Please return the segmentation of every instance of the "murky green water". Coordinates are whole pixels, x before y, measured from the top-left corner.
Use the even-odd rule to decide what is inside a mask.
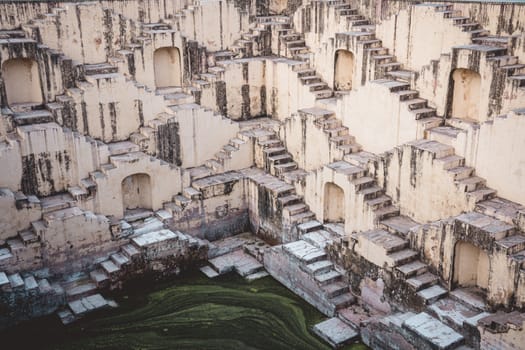
[[[53,317],[37,320],[11,330],[6,334],[1,335],[2,344],[13,344],[13,349],[200,349],[328,349],[330,348],[310,331],[312,325],[324,319],[323,315],[270,277],[248,283],[233,273],[210,280],[196,271],[185,276],[174,278],[171,282],[160,284],[141,281],[126,287],[126,293],[115,296],[120,307],[116,309],[97,313],[66,328]],[[354,350],[366,348],[361,345],[353,345],[345,348]]]

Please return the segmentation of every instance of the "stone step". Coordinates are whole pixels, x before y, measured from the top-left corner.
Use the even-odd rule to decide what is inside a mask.
[[[396,252],[402,250],[408,246],[408,241],[401,238],[386,231],[379,229],[357,233],[358,241],[365,240],[380,248],[387,253],[391,253]]]
[[[100,264],[103,270],[110,276],[115,274],[119,272],[120,270],[120,269],[114,262],[110,260],[107,260],[100,263]]]
[[[398,266],[395,268],[406,278],[408,278],[425,273],[428,269],[428,265],[424,263],[419,260],[415,260],[406,264]]]
[[[301,238],[302,239],[315,246],[320,249],[325,250],[327,245],[331,243],[332,243],[332,238],[331,234],[327,231],[323,230],[317,230],[319,231],[315,231],[308,233],[302,235]]]
[[[419,96],[419,92],[415,90],[401,90],[399,91],[393,92],[400,97],[398,98],[402,101],[413,99],[417,98]],[[388,74],[392,74],[395,72],[391,72]]]
[[[336,309],[337,310],[348,307],[349,306],[355,303],[356,299],[351,293],[348,292],[332,298],[331,297],[330,302],[333,303]]]
[[[316,97],[316,99],[324,99],[333,96],[333,91],[330,89],[321,89],[323,90],[318,90],[314,91],[314,93]]]
[[[120,141],[122,142],[117,142],[109,143],[108,145],[108,149],[111,156],[116,155],[120,155],[125,154],[131,152],[136,152],[140,151],[140,150],[139,146],[131,142],[127,141]]]
[[[501,250],[506,252],[507,255],[515,254],[521,251],[525,250],[525,236],[520,234],[508,236],[507,237],[500,239],[495,242],[496,246]]]
[[[281,146],[279,147],[270,147],[263,149],[263,153],[268,157],[270,157],[280,155],[287,153],[286,148]]]
[[[344,135],[337,136],[331,137],[330,136],[329,141],[336,144],[338,146],[344,145],[347,144],[351,144],[355,143],[355,137],[351,135],[346,134]]]
[[[406,319],[403,323],[403,328],[407,330],[416,336],[430,348],[447,350],[456,348],[458,346],[463,344],[464,340],[463,336],[430,315],[427,313],[423,312]]]
[[[302,234],[303,234],[321,229],[323,226],[321,223],[315,220],[311,220],[313,221],[309,221],[299,224],[297,227],[298,231]]]
[[[361,145],[360,145],[356,143],[351,143],[353,144],[347,144],[339,145],[337,148],[342,151],[344,155],[345,155],[353,153],[360,152],[362,149]]]
[[[338,162],[331,163],[325,166],[333,170],[337,173],[345,175],[350,181],[363,177],[366,173],[366,170],[358,166],[353,165],[345,161],[336,161]]]
[[[26,291],[36,291],[39,287],[37,282],[35,278],[31,275],[25,278],[24,279],[24,287]]]
[[[436,111],[434,108],[430,108],[426,107],[428,108],[420,108],[411,110],[411,112],[415,114],[415,119],[418,120],[426,118],[431,118],[436,116]]]
[[[284,207],[284,210],[288,212],[290,216],[293,216],[304,212],[308,210],[308,206],[306,204],[302,203],[298,203],[298,204],[289,205]]]
[[[103,308],[108,307],[108,302],[99,294],[94,294],[81,299],[69,302],[68,305],[71,310],[75,316],[79,316],[95,310]]]
[[[333,270],[333,264],[331,261],[327,260],[320,260],[306,266],[306,270],[311,274],[313,275],[317,275],[325,273],[331,270]]]
[[[417,251],[410,249],[404,249],[388,254],[387,256],[389,264],[392,267],[400,266],[401,265],[406,264],[418,258],[419,254]]]
[[[26,230],[19,232],[19,235],[21,242],[22,240],[23,244],[27,246],[29,244],[33,243],[38,242],[39,238],[35,233],[33,230],[29,229],[30,230]]]
[[[320,323],[316,324],[313,328],[314,333],[318,335],[322,339],[328,343],[331,347],[336,348],[342,347],[342,346],[351,342],[359,337],[358,333],[351,327],[337,317],[334,317]]]
[[[388,207],[392,205],[392,198],[389,198],[391,197],[384,195],[386,196],[380,196],[376,198],[370,199],[365,200],[365,203],[373,210],[379,210],[379,209]]]
[[[428,307],[428,311],[435,316],[441,321],[451,327],[460,332],[464,331],[464,324],[469,322],[469,320],[474,319],[481,314],[485,315],[485,312],[471,308],[451,298],[447,297],[439,300],[435,302]]]
[[[296,162],[292,161],[290,162],[278,164],[273,166],[273,173],[275,176],[279,176],[285,174],[294,170],[298,169],[298,165]]]
[[[351,182],[354,186],[356,190],[356,191],[360,191],[364,189],[372,186],[376,183],[374,179],[372,177],[364,176],[359,178],[351,180]]]
[[[290,217],[290,223],[293,224],[297,224],[301,223],[315,219],[315,213],[314,213],[311,211],[307,211],[297,214],[294,215]]]
[[[314,246],[302,240],[300,240],[293,242],[289,243],[282,246],[284,251],[303,262],[307,265],[319,261],[326,260],[326,256],[325,252]]]
[[[245,258],[240,260],[236,263],[235,268],[236,272],[243,277],[246,277],[261,272],[265,272],[264,270],[264,266],[254,258],[250,256],[246,255],[245,254]]]
[[[443,169],[447,170],[463,166],[465,162],[465,158],[454,154],[449,156],[434,159],[439,163],[442,164]],[[437,128],[432,129],[433,130]]]
[[[25,285],[24,286],[24,281],[20,275],[19,273],[15,273],[8,276],[8,279],[10,283],[11,287],[11,289],[15,290],[19,289],[23,289]]]
[[[380,209],[374,210],[374,214],[376,218],[377,221],[381,221],[392,217],[399,216],[400,212],[399,208],[396,207],[392,205],[387,206],[379,208]]]
[[[474,289],[470,290],[467,288],[457,288],[449,293],[450,298],[455,300],[472,309],[480,311],[484,311],[488,310],[488,306],[483,297],[479,291]]]
[[[279,182],[275,182],[264,184],[264,187],[270,191],[275,197],[279,198],[288,196],[292,194],[295,194],[295,189],[293,186],[286,183],[282,181],[277,181]]]
[[[10,260],[14,260],[14,257],[8,248],[0,248],[0,265],[6,265]]]
[[[220,275],[219,274],[219,273],[214,269],[210,266],[205,266],[200,268],[200,271],[204,274],[209,278],[214,278]]]
[[[348,128],[343,126],[338,126],[340,127],[328,128],[324,129],[324,132],[328,134],[331,138],[346,136],[351,136],[349,135],[348,134],[349,130]],[[355,141],[355,138],[353,137],[350,138]]]
[[[7,276],[5,272],[0,272],[0,289],[3,289],[5,287],[10,286],[10,281]]]
[[[384,192],[384,191],[381,187],[374,185],[372,185],[358,192],[358,194],[362,195],[366,201],[367,200],[376,199],[376,198],[381,197]],[[389,197],[386,198],[390,199]]]
[[[111,260],[118,268],[122,268],[122,266],[129,264],[130,260],[122,253],[115,253],[110,256]]]
[[[319,81],[315,82],[315,81],[303,85],[307,85],[309,89],[309,91],[315,93],[319,91],[324,91],[328,90],[331,91],[328,86],[325,82]]]
[[[68,309],[64,309],[57,311],[57,315],[64,326],[72,323],[77,319],[69,307]]]
[[[91,280],[95,283],[97,287],[102,287],[106,283],[109,281],[109,277],[106,272],[102,269],[98,269],[90,272],[90,276]]]
[[[406,280],[407,283],[413,290],[418,291],[429,287],[437,283],[439,279],[438,276],[435,275],[429,272],[419,275],[417,275],[413,277]]]
[[[335,270],[329,270],[329,271],[316,275],[315,274],[315,279],[321,286],[328,285],[328,284],[340,281],[342,277],[341,273]]]
[[[412,230],[418,227],[421,225],[407,216],[400,215],[395,217],[389,218],[380,222],[380,227],[392,233],[396,233],[403,237],[407,237],[408,233]]]
[[[278,201],[282,207],[288,206],[300,203],[303,201],[303,197],[299,195],[295,194],[292,194],[287,196],[278,198]]]
[[[54,121],[54,117],[49,111],[45,110],[33,110],[25,112],[14,113],[13,117],[14,123],[18,126],[22,126],[34,124],[50,123]],[[28,130],[25,131],[28,132]]]
[[[426,305],[429,305],[446,296],[448,292],[449,291],[438,284],[437,284],[428,288],[418,291],[417,294],[423,301]]]
[[[284,153],[286,154],[281,154],[272,156],[268,156],[267,159],[270,165],[276,165],[284,163],[288,163],[293,162],[293,159],[289,153]]]
[[[76,299],[92,294],[97,289],[97,285],[89,279],[84,279],[76,281],[64,285],[64,289],[68,300]]]
[[[497,191],[493,189],[487,188],[484,188],[469,192],[466,193],[468,198],[470,202],[475,203],[488,200],[493,198],[497,195]]]
[[[269,272],[263,270],[246,276],[245,275],[245,279],[250,282],[255,280],[263,278],[269,276]]]
[[[415,148],[432,154],[434,159],[444,158],[455,154],[454,147],[436,141],[422,140],[410,142],[408,144]]]
[[[483,214],[475,212],[467,212],[469,213],[462,214],[455,217],[455,221],[459,224],[463,226],[466,235],[472,234],[473,231],[482,241],[500,240],[508,236],[512,236],[515,233],[514,226],[505,222]]]
[[[452,175],[453,179],[457,181],[466,179],[472,176],[474,169],[475,168],[463,166],[459,166],[459,167],[452,168],[447,170],[448,173]]]
[[[189,169],[191,179],[194,180],[199,180],[209,176],[213,175],[213,171],[212,169],[207,167],[208,166],[200,166]]]
[[[83,65],[84,71],[86,75],[96,75],[100,74],[117,73],[119,68],[108,63],[104,62],[105,63],[91,64],[87,64]]]
[[[335,281],[337,282],[330,283],[321,287],[322,289],[325,293],[327,297],[331,299],[346,293],[350,290],[348,285],[342,281]]]
[[[396,70],[391,70],[387,72],[387,76],[403,82],[412,83],[415,79],[417,77],[417,73],[413,71],[400,69],[394,69]],[[408,92],[404,95],[400,95],[400,100],[403,101],[413,98],[418,98],[416,97],[420,94],[419,93],[413,94],[410,93],[414,91],[409,91],[411,92]]]

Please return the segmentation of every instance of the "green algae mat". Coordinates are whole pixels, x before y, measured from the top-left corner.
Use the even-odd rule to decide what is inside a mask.
[[[114,296],[121,307],[116,309],[96,313],[68,327],[61,326],[57,320],[51,317],[35,321],[9,331],[7,336],[15,342],[17,349],[27,348],[50,349],[255,349],[330,349],[327,345],[310,331],[312,326],[325,318],[322,314],[270,277],[249,283],[233,273],[210,280],[196,271],[160,284],[141,280],[126,286],[125,293]],[[364,345],[356,344],[345,348],[354,350],[367,349]],[[144,287],[153,284],[154,289]]]

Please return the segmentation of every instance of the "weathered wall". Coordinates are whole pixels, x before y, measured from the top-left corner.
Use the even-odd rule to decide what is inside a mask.
[[[419,71],[423,66],[428,65],[431,60],[439,59],[440,55],[444,53],[450,53],[453,46],[471,44],[471,39],[469,34],[462,31],[460,27],[454,26],[452,20],[445,18],[443,13],[437,12],[438,8],[434,6],[416,5],[408,8],[403,9],[389,17],[379,21],[377,28],[377,37],[383,41],[383,46],[390,48],[390,54],[395,55],[397,60],[405,65],[405,67],[412,70]]]
[[[135,174],[146,174],[150,176],[151,196],[151,205],[153,210],[158,210],[162,208],[164,202],[170,201],[173,196],[182,191],[182,181],[180,168],[174,168],[170,165],[157,159],[153,158],[141,152],[137,152],[116,156],[110,156],[110,165],[106,171],[94,179],[97,185],[97,195],[95,199],[95,212],[122,218],[124,214],[122,187],[122,180],[128,176]]]
[[[39,74],[32,75],[31,79],[35,81],[39,86],[41,96],[44,102],[49,102],[54,100],[57,95],[63,93],[63,89],[71,84],[70,76],[73,74],[70,60],[57,53],[38,45],[34,40],[22,39],[20,41],[0,40],[0,104],[3,108],[8,105],[5,77],[2,77],[3,72],[10,67],[6,65],[6,61],[13,59],[27,59],[36,61],[35,73]],[[30,80],[27,85],[21,88],[29,90],[35,88]],[[22,80],[18,77],[19,85]],[[31,101],[22,101],[26,103]]]
[[[456,154],[464,157],[467,165],[475,168],[478,175],[486,179],[489,187],[497,190],[499,195],[510,200],[520,203],[525,202],[525,194],[523,189],[525,181],[522,170],[525,160],[520,152],[514,151],[523,147],[523,136],[524,128],[522,110],[516,110],[487,122],[479,124],[474,124],[457,120],[450,120],[451,125],[458,128],[457,133],[450,135],[439,133],[431,132],[429,138],[455,147]]]
[[[474,209],[474,201],[470,201],[464,189],[456,183],[453,173],[448,172],[443,158],[454,154],[451,148],[432,149],[426,145],[419,146],[416,140],[413,144],[408,144],[397,147],[386,155],[384,162],[378,171],[378,176],[386,191],[400,207],[402,214],[409,216],[416,221],[423,223],[444,218]]]
[[[52,194],[66,190],[70,186],[76,185],[81,179],[89,176],[89,172],[96,170],[100,164],[104,163],[104,155],[107,160],[107,146],[97,144],[69,131],[65,131],[55,123],[44,123],[46,124],[31,125],[18,127],[17,131],[19,135],[17,141],[11,141],[11,146],[4,149],[5,156],[1,158],[2,170],[0,180],[2,186],[28,194],[47,195]]]

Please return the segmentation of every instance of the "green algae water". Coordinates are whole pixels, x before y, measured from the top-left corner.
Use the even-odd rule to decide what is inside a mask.
[[[204,349],[331,349],[310,331],[312,326],[325,318],[322,314],[270,277],[249,283],[233,273],[209,280],[198,272],[193,272],[160,284],[141,280],[126,286],[125,293],[114,296],[120,308],[95,313],[67,327],[62,326],[56,317],[49,317],[24,324],[7,332],[2,337],[2,344],[13,344],[12,349]],[[344,348],[355,350],[366,349],[364,345],[356,344]]]

